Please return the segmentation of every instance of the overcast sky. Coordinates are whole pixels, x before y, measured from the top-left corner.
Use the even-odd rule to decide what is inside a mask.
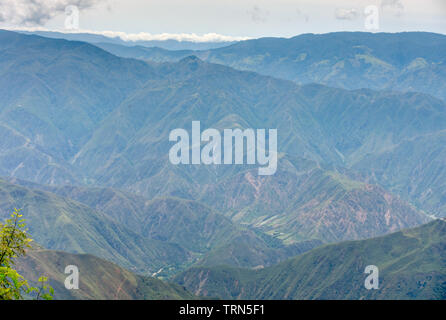
[[[373,5],[379,10],[379,25],[378,32],[423,31],[446,33],[446,0],[258,0],[70,0],[0,0],[0,28],[40,28],[63,31],[65,27],[66,16],[65,9],[68,5],[75,5],[79,10],[79,31],[87,30],[96,32],[111,31],[135,38],[155,38],[162,34],[170,34],[166,37],[204,40],[271,36],[288,37],[304,33],[323,33],[337,31],[370,31],[365,28],[365,7]]]

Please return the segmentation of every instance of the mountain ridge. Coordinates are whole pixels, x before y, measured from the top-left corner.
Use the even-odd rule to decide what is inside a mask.
[[[304,34],[288,38],[261,38],[242,41],[226,47],[201,51],[166,52],[155,49],[146,49],[134,55],[128,47],[124,53],[117,47],[104,48],[113,53],[141,59],[157,61],[174,61],[186,55],[194,54],[207,61],[228,65],[237,69],[254,71],[264,74],[295,81],[300,84],[306,84],[314,82],[347,89],[356,89],[364,87],[378,89],[395,89],[401,91],[417,91],[427,93],[445,99],[445,88],[439,81],[445,78],[445,65],[444,56],[440,53],[446,50],[446,35],[424,32],[377,33],[359,32],[334,32],[323,34]]]
[[[190,269],[175,278],[175,282],[185,286],[193,293],[224,299],[351,299],[438,299],[442,300],[446,297],[445,274],[446,258],[444,252],[446,222],[439,219],[428,224],[377,238],[327,245],[310,251],[296,258],[288,260],[277,265],[257,271],[222,266],[213,268],[198,267]],[[364,286],[365,275],[364,268],[368,265],[376,265],[379,269],[379,290],[367,290]]]
[[[41,249],[27,250],[26,256],[18,259],[16,263],[21,274],[32,283],[36,283],[41,274],[48,278],[48,284],[52,286],[55,292],[54,296],[55,300],[70,300],[74,299],[91,300],[188,300],[197,298],[178,285],[167,283],[155,278],[145,277],[128,271],[111,262],[101,259],[89,254],[72,254],[60,251]],[[79,273],[79,288],[75,290],[70,290],[65,287],[64,282],[67,276],[64,272],[67,265],[75,265]]]

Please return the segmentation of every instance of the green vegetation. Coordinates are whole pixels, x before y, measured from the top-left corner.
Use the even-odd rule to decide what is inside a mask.
[[[206,61],[226,65],[237,69],[253,71],[266,75],[294,81],[300,84],[317,83],[348,89],[368,88],[423,92],[444,99],[446,98],[445,81],[446,74],[445,63],[446,39],[445,35],[422,32],[386,33],[346,32],[336,32],[325,34],[305,34],[290,38],[264,38],[242,41],[229,46],[208,50],[193,50],[172,51],[155,48],[127,47],[120,45],[99,45],[104,49],[119,56],[143,59],[149,61],[177,61],[187,56],[194,55]]]
[[[192,299],[196,298],[193,294],[189,293],[185,288],[178,285],[165,282],[155,278],[139,275],[131,272],[111,262],[99,258],[89,254],[75,254],[59,251],[40,249],[30,250],[26,256],[19,259],[17,264],[20,271],[27,279],[36,280],[40,277],[38,273],[43,271],[48,276],[48,282],[55,290],[54,299],[78,299],[123,300],[133,299],[142,300],[153,300],[158,299],[162,300],[171,299]],[[66,276],[64,270],[67,265],[74,265],[78,267],[79,271],[79,289],[73,290],[66,289],[64,283]]]
[[[0,30],[0,135],[0,176],[9,178],[0,179],[0,219],[14,207],[22,206],[32,235],[46,250],[30,252],[20,274],[38,281],[35,265],[47,270],[58,295],[63,298],[145,298],[183,297],[180,291],[145,275],[167,279],[191,267],[182,280],[195,294],[225,297],[306,298],[374,298],[373,294],[351,286],[362,281],[349,275],[360,274],[363,262],[380,264],[385,281],[378,298],[443,297],[443,241],[427,237],[425,232],[395,233],[381,243],[377,237],[431,221],[428,214],[446,215],[446,167],[445,158],[446,102],[432,96],[444,97],[444,68],[445,36],[422,33],[387,34],[343,33],[324,35],[303,35],[289,39],[257,39],[214,50],[199,52],[175,52],[175,62],[159,64],[120,58],[89,44],[44,38]],[[280,159],[275,176],[258,176],[254,166],[174,166],[168,161],[169,133],[174,128],[188,129],[192,120],[199,120],[204,128],[277,128]],[[84,290],[78,297],[62,288],[60,263],[71,260],[92,270]],[[314,249],[322,244],[370,238],[364,242],[346,242]],[[159,62],[172,52],[154,49]],[[377,91],[373,89],[418,90],[425,93]],[[296,85],[315,81],[342,88],[332,88],[319,84]],[[103,285],[92,281],[103,274],[106,280]],[[140,59],[153,49],[138,49]],[[384,286],[388,283],[402,289],[398,292]],[[263,73],[235,70],[229,66]],[[417,273],[403,268],[413,265]],[[376,259],[368,262],[367,251]],[[439,230],[425,228],[434,235]]]
[[[37,299],[52,300],[54,292],[53,288],[47,284],[48,278],[44,276],[40,276],[37,281],[40,286],[36,287],[30,286],[27,280],[14,269],[16,258],[26,255],[26,249],[31,248],[30,243],[32,241],[29,237],[25,228],[25,221],[17,209],[14,209],[10,219],[7,219],[4,223],[0,223],[0,300],[19,300],[24,298],[24,295],[31,296]]]
[[[337,172],[326,171],[314,165],[303,168],[294,167],[288,159],[284,158],[278,171],[271,177],[261,177],[256,175],[254,170],[241,173],[208,187],[201,200],[209,205],[212,205],[236,222],[253,227],[290,244],[311,239],[318,239],[324,242],[332,242],[375,237],[404,228],[416,226],[429,221],[429,218],[400,199],[377,186],[359,182]]]
[[[146,275],[157,273],[157,277],[167,277],[196,263],[211,265],[219,264],[221,257],[217,253],[223,250],[229,253],[225,260],[232,265],[244,267],[267,266],[301,253],[321,244],[317,241],[295,246],[286,246],[281,242],[271,245],[266,236],[256,233],[248,228],[239,226],[227,218],[199,202],[170,197],[160,198],[149,201],[143,197],[107,188],[69,187],[51,187],[15,180],[16,185],[0,179],[0,208],[6,208],[26,202],[23,212],[27,217],[30,230],[39,244],[48,249],[65,251],[73,253],[89,253],[116,263],[125,268]]]
[[[379,154],[370,154],[354,166],[354,170],[359,170],[366,173],[369,178],[373,181],[378,181],[389,190],[399,194],[427,212],[434,214],[441,217],[446,217],[446,151],[444,147],[446,144],[446,131],[443,130],[435,133],[420,135],[412,139],[407,139],[383,152]]]
[[[406,230],[381,237],[365,240],[344,242],[317,248],[297,257],[274,266],[255,271],[253,270],[225,267],[194,267],[175,277],[175,281],[197,295],[209,296],[225,299],[446,299],[446,255],[444,249],[446,245],[446,221],[437,220],[420,227]],[[367,290],[364,286],[365,277],[364,270],[367,265],[376,265],[379,269],[379,290]]]
[[[102,212],[91,208],[78,202],[45,191],[35,190],[12,184],[0,179],[0,207],[8,209],[23,204],[22,212],[27,218],[29,229],[36,242],[46,248],[57,250],[62,250],[74,253],[90,253],[102,258],[115,262],[128,269],[146,274],[151,274],[166,265],[177,265],[189,259],[189,254],[180,245],[154,239],[148,242],[146,238],[112,219]]]
[[[120,58],[86,43],[42,38],[3,31],[0,35],[2,62],[0,66],[0,95],[4,97],[0,120],[0,132],[5,138],[0,144],[0,174],[52,185],[80,184],[101,185],[138,193],[148,199],[167,196],[206,202],[207,194],[218,184],[228,200],[236,196],[221,186],[227,180],[250,168],[171,166],[167,158],[170,143],[165,138],[173,128],[188,127],[191,120],[200,120],[203,126],[218,128],[242,127],[261,128],[280,128],[279,149],[284,158],[296,162],[314,161],[324,167],[360,168],[352,180],[362,180],[387,186],[425,211],[435,209],[435,213],[443,214],[445,200],[442,179],[423,181],[422,176],[433,177],[437,167],[425,160],[420,171],[416,165],[427,152],[418,147],[407,165],[387,167],[386,159],[378,160],[376,168],[368,159],[379,156],[416,137],[438,133],[446,129],[446,106],[444,102],[424,94],[414,93],[378,92],[367,89],[351,91],[316,85],[297,86],[293,82],[266,77],[252,72],[241,72],[225,66],[205,62],[184,52],[179,62],[159,64]],[[332,79],[336,85],[341,78],[369,89],[375,83],[387,83],[381,79],[368,79],[366,85],[361,84],[364,74],[379,75],[375,70],[379,65],[353,60],[358,55],[372,56],[400,70],[422,56],[429,68],[435,65],[440,69],[445,36],[421,33],[387,34],[335,33],[326,35],[304,35],[289,39],[261,39],[248,41],[210,51],[209,61],[231,59],[237,60],[252,56],[270,56],[256,67],[277,77],[284,71],[309,76],[314,75],[322,79],[332,72],[331,68],[313,70],[319,61],[329,61],[335,66],[342,62],[346,73]],[[261,208],[244,208],[228,214],[232,217],[255,220],[264,215],[264,211],[277,213],[278,207],[265,206]],[[391,155],[397,164],[406,162],[399,151]],[[290,242],[300,238],[290,232],[281,231]],[[415,169],[417,178],[404,190]],[[118,222],[124,223],[122,212],[114,216]],[[266,199],[270,199],[278,193],[271,189]],[[237,196],[240,200],[248,197],[244,192],[247,188]],[[427,151],[431,146],[432,141],[423,141]],[[432,194],[426,191],[427,185],[432,186]],[[132,216],[132,227],[139,228]],[[390,46],[395,40],[402,45]],[[34,63],[28,63],[32,53]],[[305,60],[294,61],[304,55]],[[439,163],[446,157],[438,156]]]

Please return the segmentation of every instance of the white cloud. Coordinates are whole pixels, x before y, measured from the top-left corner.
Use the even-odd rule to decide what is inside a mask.
[[[90,32],[92,33],[101,34],[108,37],[118,37],[125,41],[139,41],[162,40],[167,40],[171,39],[179,41],[204,42],[214,42],[237,41],[249,39],[246,37],[236,37],[223,35],[215,33],[207,33],[202,35],[198,35],[194,33],[170,33],[154,34],[142,32],[138,33],[129,33],[110,31],[104,31],[102,32]]]
[[[65,8],[70,5],[78,7],[79,11],[90,8],[97,4],[107,0],[0,0],[0,22],[4,22],[11,25],[22,26],[41,26],[54,17],[65,12]]]
[[[59,15],[65,14],[65,11],[68,6],[76,6],[79,11],[91,8],[101,3],[106,3],[110,0],[0,0],[0,23],[6,28],[10,30],[37,31],[53,31],[67,33],[86,33],[106,36],[112,38],[119,38],[125,41],[132,41],[171,40],[197,42],[221,42],[245,40],[249,38],[243,37],[235,37],[223,35],[215,33],[208,33],[200,35],[193,33],[169,33],[153,34],[144,32],[136,33],[128,33],[116,31],[99,31],[76,29],[71,30],[67,29],[59,30],[50,29],[43,27],[46,22]],[[108,6],[106,10],[111,10]]]
[[[98,31],[78,29],[76,30],[57,30],[40,27],[16,27],[14,28],[8,28],[9,30],[22,31],[50,31],[66,33],[86,33],[105,36],[111,38],[119,38],[125,41],[147,41],[160,40],[158,41],[169,40],[197,42],[217,42],[240,41],[250,39],[249,37],[242,37],[228,36],[215,33],[207,33],[202,35],[198,35],[194,33],[170,33],[154,34],[142,32],[138,33],[128,33],[116,31]]]

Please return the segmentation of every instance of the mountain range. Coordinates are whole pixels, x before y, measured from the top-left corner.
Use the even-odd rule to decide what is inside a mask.
[[[229,219],[196,201],[169,197],[149,200],[139,196],[107,188],[67,187],[53,187],[12,179],[13,183],[0,180],[0,191],[2,200],[0,204],[0,218],[5,219],[14,207],[19,208],[26,219],[30,233],[36,242],[48,249],[80,254],[89,253],[116,263],[132,271],[147,275],[155,274],[159,277],[167,277],[193,264],[208,265],[218,265],[223,257],[231,265],[245,267],[254,267],[271,265],[309,250],[321,244],[322,240],[312,239],[295,244],[287,245],[271,237],[234,223]],[[219,256],[222,251],[225,255]]]
[[[0,115],[0,128],[8,138],[0,149],[1,176],[12,176],[44,184],[96,184],[129,189],[149,197],[169,195],[198,200],[202,185],[217,178],[236,174],[239,168],[175,168],[167,162],[169,143],[164,137],[174,128],[190,126],[191,120],[200,120],[203,126],[219,128],[263,128],[270,127],[279,128],[279,151],[289,156],[308,159],[321,163],[350,168],[366,176],[366,181],[384,186],[417,205],[421,210],[434,210],[437,215],[444,215],[443,179],[434,180],[430,186],[435,194],[427,197],[423,193],[426,188],[422,177],[431,175],[435,167],[427,163],[422,166],[420,178],[412,182],[410,192],[399,187],[399,180],[407,178],[407,171],[413,169],[426,153],[421,149],[412,156],[413,164],[407,163],[407,170],[394,170],[391,181],[387,175],[381,174],[383,164],[374,171],[367,165],[368,159],[389,156],[399,163],[400,145],[411,145],[416,138],[439,136],[446,127],[445,102],[421,93],[402,93],[364,89],[350,91],[317,85],[298,86],[291,82],[240,71],[188,57],[176,63],[147,64],[137,60],[118,58],[86,43],[42,38],[3,31],[2,62],[2,96],[6,97]],[[441,36],[433,38],[431,46],[441,46]],[[430,53],[432,59],[441,56],[434,50]],[[51,69],[44,67],[51,62]],[[346,33],[347,38],[355,36]]]
[[[381,33],[350,32],[336,32],[325,34],[304,34],[289,38],[264,38],[241,41],[224,47],[205,50],[166,50],[161,48],[131,47],[123,47],[118,44],[99,44],[102,48],[119,56],[137,58],[152,61],[174,61],[193,54],[208,62],[223,64],[237,69],[253,71],[263,74],[294,81],[299,84],[317,83],[347,89],[355,89],[368,88],[376,90],[388,90],[421,92],[445,99],[445,84],[446,69],[444,52],[446,48],[446,35],[423,32]]]
[[[175,277],[175,282],[186,287],[190,291],[196,294],[224,299],[342,299],[384,299],[444,299],[446,295],[446,266],[445,243],[446,221],[437,220],[420,227],[406,230],[373,239],[343,242],[324,246],[274,266],[260,270],[237,269],[223,266],[211,268],[201,267],[192,268]],[[378,267],[379,273],[378,289],[366,289],[364,283],[367,276],[365,269],[369,264]]]
[[[74,299],[89,300],[173,300],[196,299],[197,297],[191,294],[183,287],[173,284],[164,282],[156,278],[146,277],[130,272],[112,263],[89,254],[71,254],[66,252],[41,249],[36,249],[27,252],[26,257],[22,258],[17,262],[19,272],[32,283],[36,283],[39,277],[44,273],[49,280],[48,284],[52,286],[55,293],[54,298],[58,300],[70,300]],[[64,273],[64,268],[69,265],[77,266],[79,273],[79,288],[74,290],[65,289],[64,281],[68,275]]]
[[[133,284],[125,290],[124,298],[165,297],[192,297],[178,289],[148,278],[174,279],[195,295],[225,298],[311,299],[316,298],[444,298],[443,221],[433,219],[446,216],[444,136],[446,128],[446,109],[443,64],[446,41],[443,35],[420,33],[377,34],[359,33],[338,33],[322,35],[303,35],[288,39],[265,38],[238,42],[225,47],[195,51],[170,51],[163,49],[68,41],[0,30],[0,130],[5,138],[0,143],[0,219],[6,218],[14,207],[21,208],[33,238],[48,251],[30,253],[30,264],[39,264],[54,277],[59,288],[61,276],[55,272],[59,259],[74,259],[92,269],[92,276],[109,266]],[[278,168],[273,176],[258,176],[256,165],[174,165],[169,162],[169,132],[176,128],[191,129],[191,122],[199,120],[203,128],[278,129]],[[385,287],[382,294],[361,290],[343,291],[352,271],[362,267],[368,251],[384,269],[386,281],[400,289]],[[295,276],[311,279],[310,273],[320,267],[319,281],[333,272],[318,263],[338,264],[333,280],[338,285],[295,282]],[[110,298],[103,287],[97,293],[83,292],[77,297],[64,293],[61,298]],[[414,271],[390,268],[404,263],[414,266]],[[406,279],[417,279],[427,285],[422,289]],[[157,295],[149,286],[153,285],[164,293]],[[426,267],[419,257],[433,262]],[[28,264],[24,270],[34,276]]]

